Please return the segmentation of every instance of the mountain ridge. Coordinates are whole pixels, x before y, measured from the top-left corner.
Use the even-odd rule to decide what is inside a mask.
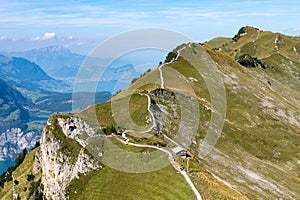
[[[55,162],[63,159],[76,163],[79,159],[81,149],[95,158],[109,155],[111,144],[115,144],[118,148],[140,153],[142,152],[118,142],[113,138],[140,144],[159,145],[169,151],[178,145],[185,146],[184,142],[190,145],[187,149],[191,156],[187,161],[180,158],[175,159],[178,163],[187,168],[188,174],[198,190],[205,199],[296,199],[300,193],[299,187],[300,181],[299,155],[300,149],[298,142],[300,138],[300,95],[298,90],[300,86],[300,81],[297,77],[299,66],[295,60],[290,60],[288,56],[278,59],[277,53],[295,56],[289,52],[294,44],[293,40],[285,40],[291,44],[279,47],[278,51],[273,53],[275,36],[269,33],[263,34],[257,29],[248,27],[239,31],[233,42],[226,44],[219,48],[212,48],[206,44],[189,43],[181,45],[173,51],[176,55],[171,61],[164,64],[146,74],[104,104],[94,105],[74,114],[54,115],[50,118],[43,134],[45,145],[60,145],[57,151],[50,152]],[[124,199],[119,192],[112,190],[104,191],[99,188],[99,184],[107,185],[106,178],[114,183],[125,182],[124,191],[130,190],[131,179],[119,179],[128,175],[120,173],[117,177],[105,170],[110,169],[108,165],[101,162],[104,157],[99,160],[104,169],[94,170],[76,179],[72,179],[70,185],[66,186],[62,181],[64,177],[47,182],[48,170],[42,169],[54,169],[53,174],[65,174],[64,162],[59,162],[49,167],[41,167],[41,181],[51,186],[56,195],[61,195],[64,199],[69,195],[76,199],[91,193],[99,197],[107,196]],[[198,146],[206,141],[208,129],[217,130],[216,126],[210,127],[211,119],[216,116],[224,118],[224,126],[213,149],[206,157],[199,157],[201,150]],[[216,108],[211,99],[214,95],[223,98],[217,87],[216,94],[212,94],[206,80],[214,81],[217,86],[223,81],[226,100],[226,116],[222,116]],[[236,61],[244,53],[256,58],[270,67],[246,67]],[[199,71],[205,67],[216,67],[222,77],[217,80],[213,80],[210,73]],[[265,51],[260,55],[265,44],[275,58],[267,57],[271,60],[264,60]],[[116,134],[106,136],[101,130],[106,130],[110,127],[115,127]],[[93,128],[83,133],[75,129],[89,126]],[[162,192],[158,187],[156,192],[150,196],[159,198]],[[57,191],[58,185],[63,185],[66,190],[65,194]],[[140,186],[134,186],[135,191],[141,188],[148,179],[143,179]],[[178,187],[175,191],[182,191],[176,179],[170,178]],[[256,43],[257,49],[250,43],[253,39],[258,38]],[[47,159],[47,149],[42,149],[42,155]],[[264,35],[263,43],[258,33]],[[196,132],[193,136],[193,128],[196,124]],[[149,130],[147,134],[140,130]],[[3,191],[7,191],[8,182]],[[98,154],[104,149],[106,153]],[[140,154],[146,156],[149,152]],[[146,100],[145,95],[151,99]]]
[[[299,125],[300,121],[299,108],[300,97],[297,91],[299,87],[299,79],[292,78],[293,70],[289,70],[289,66],[299,70],[298,65],[287,66],[285,71],[273,69],[281,69],[282,62],[276,62],[273,67],[247,69],[235,60],[239,57],[229,53],[234,51],[225,45],[219,49],[213,49],[206,45],[202,46],[208,53],[213,61],[217,63],[218,68],[221,72],[227,89],[226,95],[229,103],[223,133],[217,144],[217,149],[210,154],[204,164],[215,177],[231,185],[231,187],[247,195],[248,198],[279,198],[283,196],[289,199],[296,197],[299,192],[297,188],[299,173],[297,165],[296,143],[299,139]],[[178,77],[172,75],[173,68],[189,79],[192,86],[199,98],[200,104],[209,110],[212,106],[208,103],[211,98],[204,86],[203,80],[183,58],[178,59],[162,69],[164,75],[166,88],[178,88],[180,92],[186,91],[179,89]],[[154,70],[149,74],[138,80],[131,86],[115,97],[117,99],[123,98],[136,90],[141,91],[149,91],[160,86],[158,70]],[[200,126],[200,134],[197,138],[204,139],[207,125],[210,114],[203,109],[203,121]],[[174,121],[163,117],[157,120],[162,121],[165,127],[163,130],[166,134],[178,130],[174,123],[173,128],[167,125]],[[260,165],[264,166],[265,171],[258,170],[250,165],[258,167]],[[258,56],[250,51],[242,51],[254,57]],[[229,159],[229,154],[241,163],[236,163],[233,159]],[[283,138],[288,141],[289,145],[283,145]],[[248,35],[241,35],[240,42],[244,39]],[[263,180],[268,181],[268,185],[264,186]],[[289,181],[282,181],[284,177],[288,177]],[[165,104],[158,105],[166,110]],[[89,109],[102,109],[101,106]],[[78,115],[84,119],[84,113]],[[85,120],[92,120],[88,116]],[[281,77],[281,72],[286,75]],[[169,116],[172,120],[176,117]],[[233,44],[239,45],[239,41]],[[101,117],[97,120],[101,123]],[[248,156],[250,161],[245,160]]]

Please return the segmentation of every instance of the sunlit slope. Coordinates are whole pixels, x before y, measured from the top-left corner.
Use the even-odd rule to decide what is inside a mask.
[[[278,62],[273,62],[274,68],[270,67],[266,69],[256,68],[246,68],[238,63],[224,51],[215,50],[207,46],[192,44],[198,48],[204,48],[219,68],[226,90],[226,112],[225,123],[222,134],[217,143],[216,149],[203,160],[206,166],[216,175],[250,198],[266,197],[271,198],[278,198],[283,196],[287,198],[294,198],[299,195],[299,176],[300,128],[300,97],[299,90],[300,86],[299,79],[295,78],[295,72],[300,69],[294,64],[294,70],[282,70]],[[162,68],[166,89],[189,96],[196,97],[199,103],[199,117],[201,118],[196,142],[200,143],[208,129],[209,117],[212,109],[211,98],[205,80],[205,73],[199,73],[197,66],[193,66],[180,56],[176,61]],[[199,150],[197,145],[191,145],[196,156]],[[185,48],[190,48],[187,44]]]
[[[217,63],[222,74],[226,89],[227,108],[226,121],[222,135],[217,144],[217,148],[213,153],[209,155],[205,162],[218,176],[236,186],[240,192],[247,193],[250,198],[264,197],[275,198],[284,197],[288,199],[292,199],[299,195],[299,166],[300,116],[300,94],[298,88],[300,88],[299,81],[294,76],[294,71],[280,71],[273,68],[262,69],[260,68],[245,68],[237,63],[224,52],[213,50],[209,47],[205,47],[213,59]],[[275,65],[278,69],[281,66]]]
[[[116,170],[104,165],[104,169],[94,171],[85,176],[81,176],[80,179],[74,179],[69,186],[68,192],[70,199],[105,199],[172,199],[185,199],[190,200],[197,199],[182,176],[174,170],[172,166],[168,164],[168,166],[152,172],[144,173],[128,173]],[[130,146],[126,146],[117,141],[116,140],[116,145],[127,151],[141,154],[149,152],[149,148],[139,148]]]
[[[13,193],[19,194],[20,199],[34,199],[38,198],[40,194],[39,193],[38,191],[40,191],[39,184],[41,180],[41,172],[35,169],[33,169],[34,163],[34,159],[36,152],[38,152],[40,148],[36,148],[27,154],[23,162],[12,174],[14,178],[13,180],[5,183],[4,188],[0,188],[0,199],[3,200],[13,199]],[[32,176],[29,180],[28,176]]]
[[[279,53],[293,61],[299,61],[300,43],[300,38],[298,37],[287,36],[280,33],[275,33],[268,31],[264,31],[248,26],[241,28],[236,36],[237,36],[237,40],[226,44],[223,48],[229,55],[237,57],[243,54],[249,54],[260,59],[265,58],[275,53]]]
[[[232,39],[227,37],[216,37],[218,38],[214,38],[206,42],[205,43],[211,47],[214,48],[218,48],[232,41]]]
[[[295,46],[298,39],[280,35],[281,44],[277,53],[273,51],[276,34],[247,27],[247,34],[242,35],[237,42],[230,43],[220,50],[213,49],[206,45],[194,44],[190,45],[186,44],[177,49],[186,48],[187,51],[193,49],[198,56],[200,64],[215,63],[222,78],[214,81],[224,83],[226,95],[219,98],[225,98],[226,110],[225,123],[220,137],[213,151],[200,161],[209,172],[223,181],[232,188],[251,199],[262,198],[283,198],[292,199],[299,196],[300,172],[299,162],[300,158],[300,148],[299,144],[300,138],[300,96],[299,92],[300,84],[298,77],[299,69],[296,56],[288,50]],[[190,151],[197,157],[200,150],[199,145],[207,135],[212,114],[215,110],[212,101],[212,96],[207,85],[208,75],[197,66],[192,65],[188,58],[179,57],[161,67],[165,90],[174,92],[178,97],[194,98],[198,103],[199,121],[197,134],[191,144]],[[140,93],[149,93],[155,89],[161,87],[161,78],[159,70],[153,70],[113,98],[119,106],[129,105],[131,116],[138,113],[138,119],[133,118],[136,123],[150,127],[149,114],[145,108],[139,104],[146,104],[146,98]],[[172,110],[182,108],[179,101],[169,100],[168,95],[162,96],[151,96],[152,100],[161,106],[166,112],[162,115],[169,115],[169,117],[161,117],[162,132],[173,138],[178,134],[179,124],[184,116],[177,116]],[[114,117],[115,113],[108,103],[91,107],[79,113],[81,117],[93,121],[89,113],[93,113],[92,109],[96,108],[98,118],[97,123],[103,126],[112,123],[116,123]],[[245,53],[256,56],[269,65],[266,69],[258,68],[248,68],[240,65],[235,59]],[[192,175],[199,178],[195,181],[205,182],[203,172],[194,171]],[[257,41],[255,52],[250,45],[253,40]],[[117,112],[121,113],[126,111],[120,107]],[[216,180],[210,175],[210,181]],[[211,197],[212,193],[207,193],[207,197]],[[170,119],[174,119],[171,124]]]

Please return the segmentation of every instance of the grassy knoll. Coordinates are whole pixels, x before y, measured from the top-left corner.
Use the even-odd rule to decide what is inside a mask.
[[[147,119],[149,118],[149,114],[147,110],[148,104],[148,100],[146,96],[142,96],[138,94],[133,94],[130,99],[129,104],[129,109],[130,115],[135,123],[140,126],[141,126],[145,127],[147,124]]]
[[[102,127],[106,127],[110,125],[116,125],[116,123],[112,115],[111,107],[111,103],[109,100],[108,102],[101,104],[91,106],[86,109],[75,114],[77,116],[81,118],[87,122],[92,126],[98,128],[99,128],[99,124]]]
[[[144,129],[147,124],[147,119],[149,118],[149,114],[147,110],[148,101],[146,96],[141,95],[137,94],[132,94],[131,96],[127,95],[122,98],[116,98],[103,104],[95,105],[88,108],[76,114],[79,117],[86,121],[90,124],[95,127],[106,127],[111,125],[124,127],[128,129]]]
[[[222,49],[229,53],[229,55],[233,56],[237,58],[241,55],[246,54],[250,54],[251,56],[259,58],[259,59],[266,58],[272,54],[277,52],[285,56],[291,60],[295,61],[299,61],[299,50],[300,52],[299,38],[295,37],[287,36],[279,33],[275,33],[268,31],[264,31],[248,26],[244,27],[244,29],[246,34],[239,37],[238,42],[230,42],[225,45]]]
[[[135,143],[151,145],[155,146],[159,145],[160,147],[165,146],[167,145],[166,141],[165,141],[157,136],[151,135],[146,135],[144,134],[142,135],[138,133],[129,133],[127,135],[131,142]],[[148,137],[143,137],[143,135],[147,136]]]

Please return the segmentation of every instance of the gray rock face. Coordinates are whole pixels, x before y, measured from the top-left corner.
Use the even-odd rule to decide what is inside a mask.
[[[93,128],[80,118],[73,117],[65,120],[61,118],[58,118],[58,122],[63,131],[67,137],[73,139],[77,141],[81,146],[86,147],[87,143],[83,138],[88,137],[95,136],[95,129]]]
[[[41,155],[40,159],[42,172],[42,183],[44,187],[44,195],[46,199],[58,200],[67,199],[66,194],[66,189],[72,179],[79,177],[79,174],[85,174],[90,171],[97,169],[101,167],[90,155],[86,154],[84,147],[85,145],[84,141],[78,139],[80,134],[93,134],[93,129],[80,119],[76,118],[71,118],[66,120],[58,118],[58,123],[63,132],[67,138],[78,140],[82,147],[75,160],[68,154],[61,150],[62,145],[62,141],[57,138],[53,137],[52,131],[50,127],[54,124],[48,121],[47,126],[44,128],[41,141]]]
[[[0,134],[0,161],[5,160],[11,160],[15,159],[20,152],[25,148],[29,149],[35,145],[37,140],[38,142],[40,139],[40,133],[34,131],[26,132],[23,131],[19,128],[13,128],[9,129],[5,132]]]
[[[166,98],[175,99],[175,94],[174,92],[170,92],[164,89],[160,88],[158,89],[152,90],[150,93],[151,96],[162,96]]]
[[[157,126],[156,128],[158,132],[166,133],[177,133],[178,129],[178,125],[180,120],[180,108],[177,103],[176,96],[175,92],[170,92],[166,90],[162,89],[157,89],[150,92],[151,99],[151,108],[150,108],[154,115],[155,121],[156,119]]]

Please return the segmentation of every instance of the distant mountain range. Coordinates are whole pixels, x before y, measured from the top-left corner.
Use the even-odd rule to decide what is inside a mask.
[[[0,56],[0,78],[13,87],[17,88],[24,94],[22,95],[32,98],[36,98],[33,96],[40,96],[47,91],[64,92],[71,91],[71,85],[67,83],[62,81],[56,80],[47,75],[38,65],[23,58],[10,57]]]
[[[51,46],[43,48],[28,50],[29,51],[15,52],[2,52],[4,55],[12,57],[12,56],[25,58],[28,60],[37,64],[50,76],[59,79],[63,79],[75,77],[80,66],[86,57],[87,56],[79,55],[74,53],[69,50],[59,46]]]
[[[100,63],[106,63],[112,59],[108,58],[95,58],[77,54],[65,48],[58,46],[51,46],[47,47],[18,52],[6,52],[4,51],[0,52],[2,55],[16,59],[15,57],[22,57],[40,66],[49,77],[47,78],[40,74],[35,75],[43,77],[46,81],[48,91],[50,86],[55,85],[55,91],[70,91],[76,79],[77,74],[81,66],[86,58],[97,66],[96,70],[98,69],[105,70],[99,80],[93,80],[85,81],[80,83],[84,91],[94,92],[91,86],[97,84],[96,92],[108,91],[112,93],[116,92],[117,90],[127,88],[133,78],[139,77],[142,72],[136,72],[132,63],[127,60],[117,59],[109,66]],[[137,58],[132,62],[136,62],[135,65],[146,62],[141,58]],[[127,73],[127,80],[119,80]],[[55,83],[50,77],[60,81]],[[114,87],[119,83],[119,89]],[[21,77],[16,80],[24,79]],[[52,83],[48,84],[51,79]],[[38,88],[44,88],[43,86]]]

